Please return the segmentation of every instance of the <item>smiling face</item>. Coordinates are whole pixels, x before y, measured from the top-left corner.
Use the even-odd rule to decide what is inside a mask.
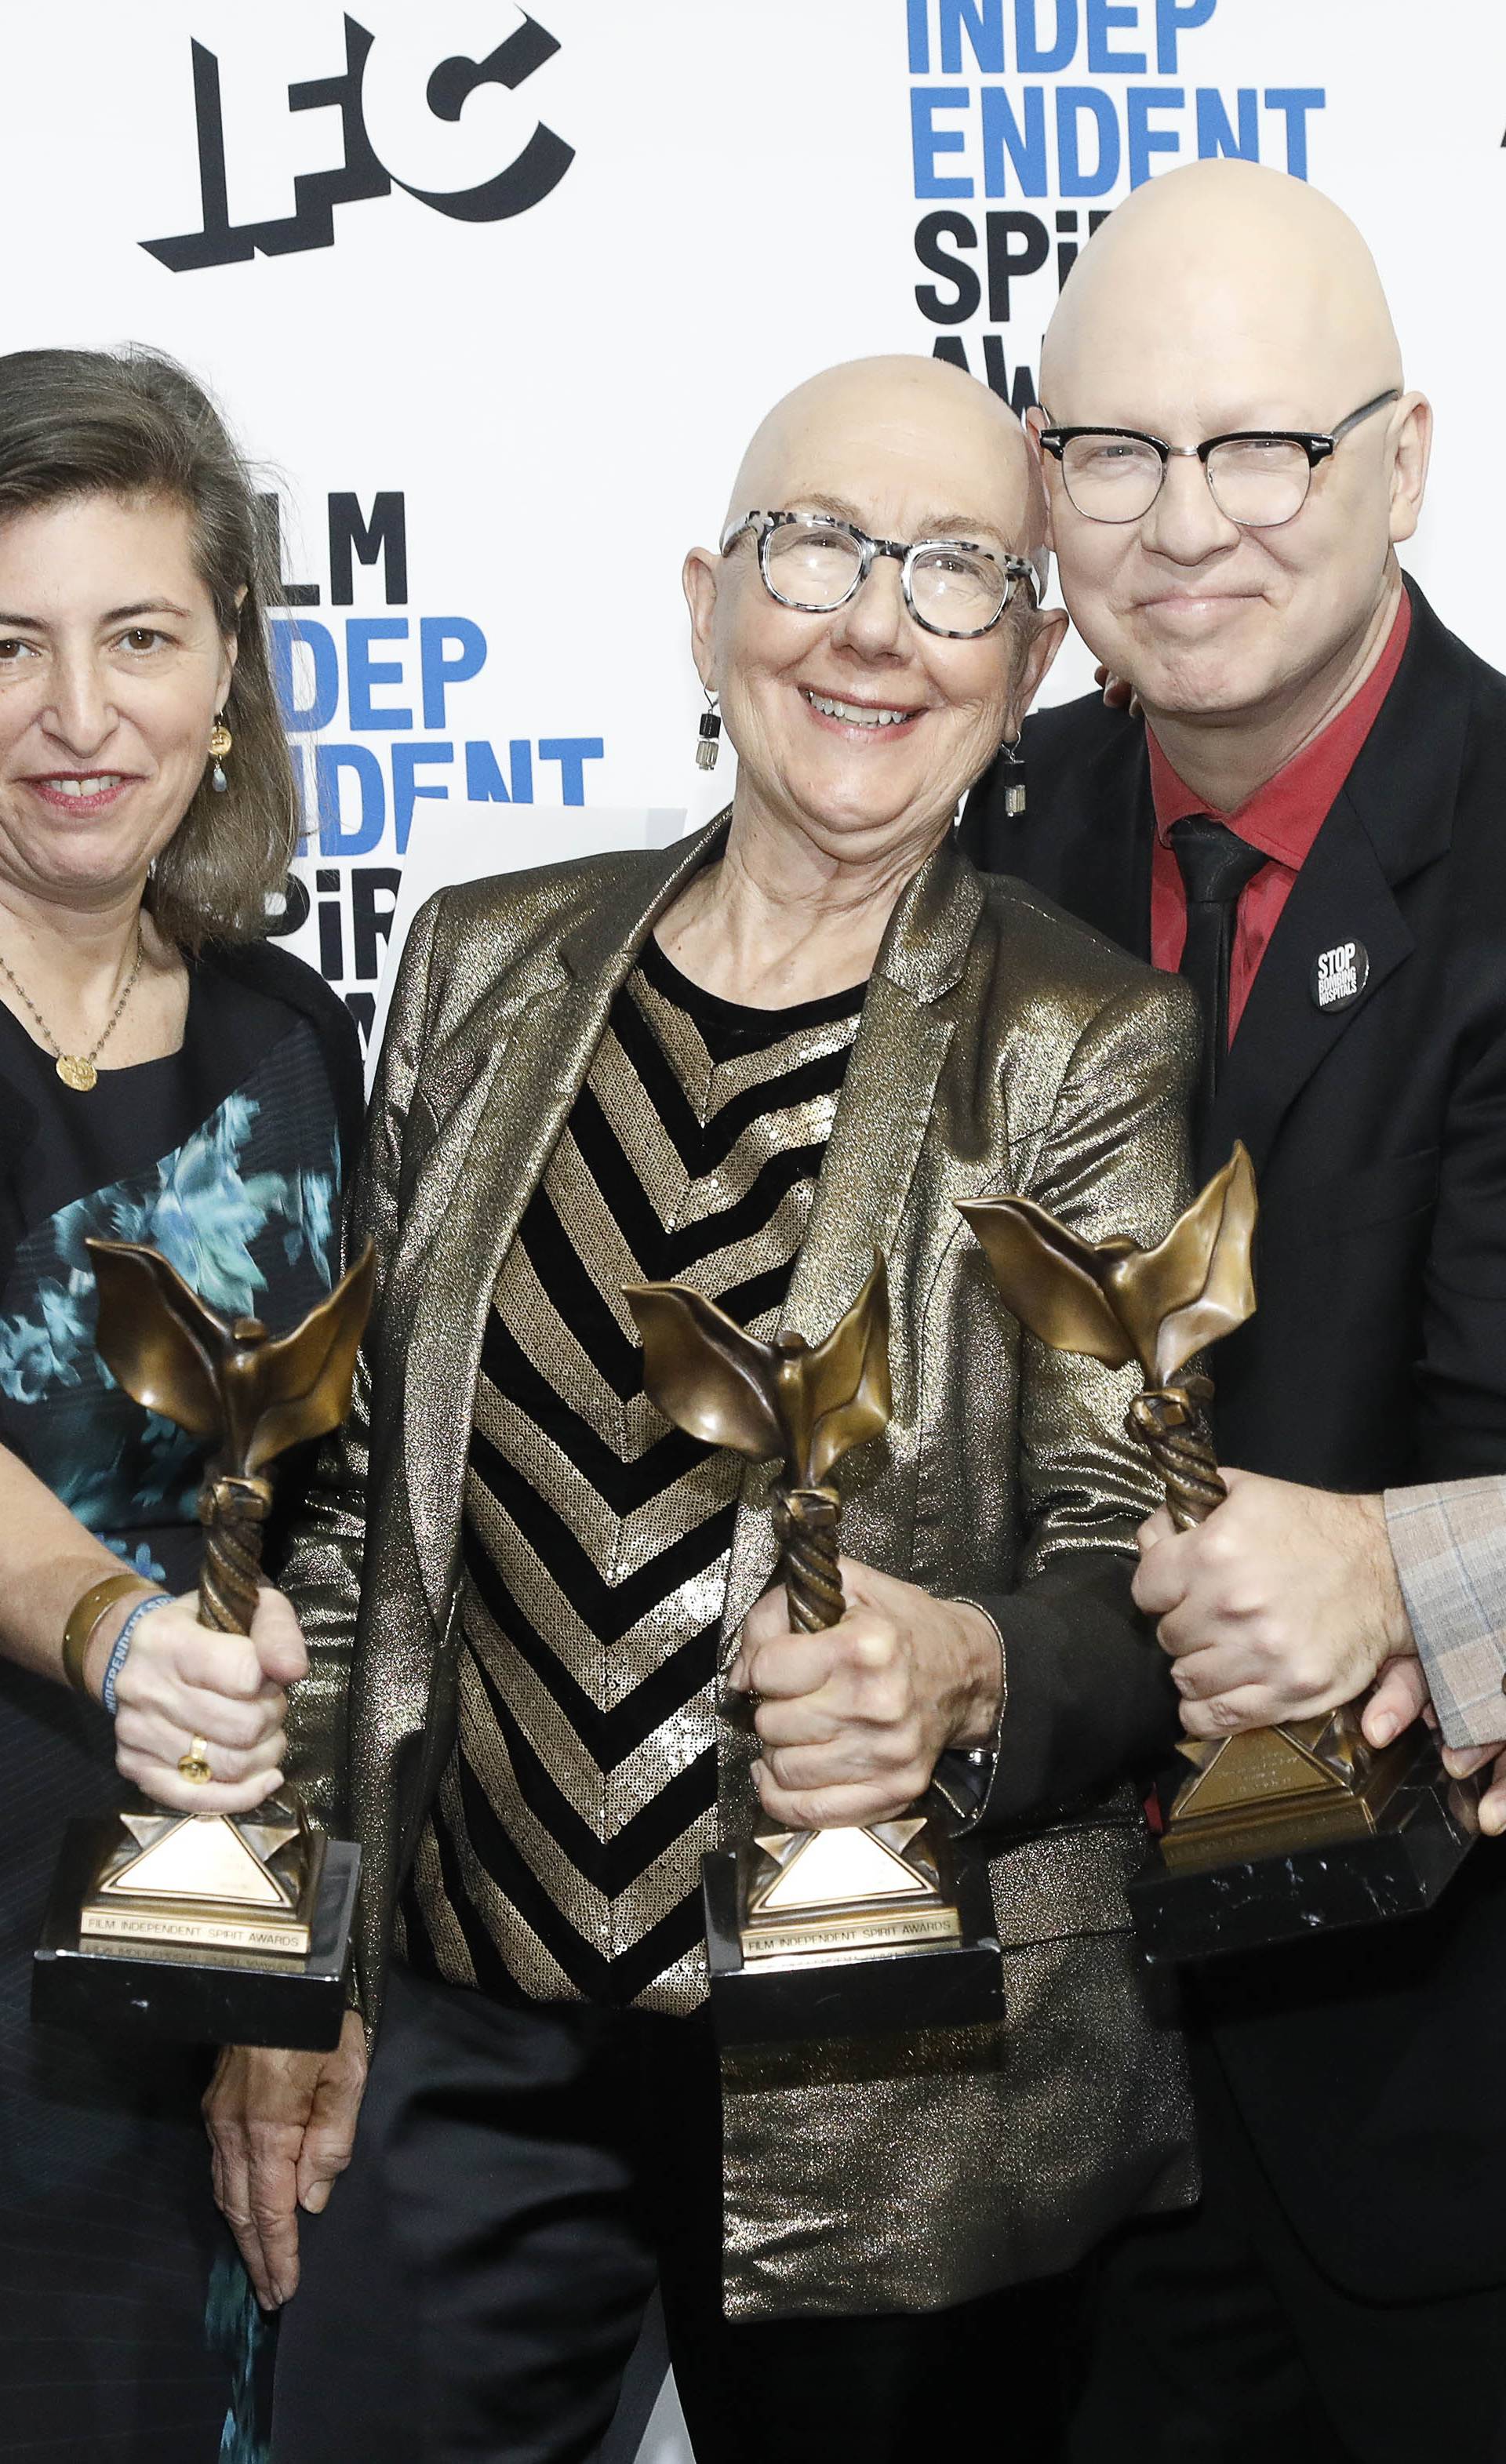
[[[904,851],[918,862],[944,831],[959,801],[1024,715],[1055,649],[1065,619],[1034,616],[1023,584],[992,630],[970,640],[930,634],[907,612],[897,561],[879,557],[854,596],[831,613],[810,614],[781,605],[763,585],[754,536],[745,531],[721,558],[693,550],[684,574],[701,678],[721,695],[722,715],[739,757],[738,815],[798,829],[829,861],[872,864]],[[943,362],[897,359],[854,363],[811,381],[775,408],[754,438],[733,492],[729,519],[755,509],[829,513],[884,539],[967,539],[1002,557],[1032,547],[1033,479],[1018,425],[987,389]]]
[[[1324,432],[1402,378],[1399,351],[1375,269],[1356,231],[1331,203],[1293,178],[1230,161],[1166,174],[1121,205],[1074,267],[1043,353],[1043,396],[1054,424],[1126,427],[1184,447],[1219,433],[1251,429]],[[1392,546],[1414,529],[1426,473],[1428,407],[1413,394],[1361,423],[1315,471],[1303,509],[1283,526],[1243,529],[1219,512],[1198,460],[1173,459],[1156,503],[1140,520],[1118,525],[1087,519],[1073,507],[1054,460],[1045,466],[1063,597],[1096,656],[1135,686],[1148,713],[1222,724],[1339,695],[1396,583]]]
[[[0,881],[28,899],[84,911],[138,891],[149,863],[173,835],[204,773],[214,713],[225,702],[234,651],[219,634],[210,595],[194,567],[188,515],[165,499],[90,495],[44,504],[0,522]]]

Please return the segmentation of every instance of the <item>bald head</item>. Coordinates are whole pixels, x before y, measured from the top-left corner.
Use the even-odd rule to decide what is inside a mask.
[[[917,472],[924,472],[929,495],[914,536],[983,532],[1008,549],[1040,560],[1045,536],[1044,501],[1016,416],[990,389],[954,364],[928,357],[887,355],[844,363],[805,382],[776,404],[759,426],[745,451],[727,505],[729,523],[754,508],[852,509],[851,517],[871,529],[885,502],[914,501]]]
[[[1012,743],[1065,628],[1065,612],[1035,607],[1019,559],[1044,553],[1045,503],[1038,467],[1009,408],[963,370],[926,357],[863,359],[830,369],[793,389],[764,417],[742,456],[729,500],[725,552],[693,546],[682,568],[698,670],[739,757],[732,844],[799,847],[824,881],[849,864],[877,865],[897,883],[943,839],[960,802],[1006,740]],[[972,542],[985,557],[855,555],[831,528],[846,523],[887,550],[926,541]],[[748,526],[752,513],[816,517],[807,521]]]
[[[1065,285],[1043,349],[1042,408],[1029,419],[1066,428],[1136,432],[1175,454],[1133,453],[1113,438],[1079,437],[1048,461],[1052,534],[1062,591],[1078,629],[1098,659],[1133,685],[1163,748],[1214,811],[1229,811],[1355,693],[1386,638],[1403,588],[1395,548],[1414,531],[1426,483],[1431,415],[1424,396],[1404,392],[1400,348],[1374,261],[1355,227],[1332,202],[1297,179],[1243,161],[1220,160],[1175,170],[1134,191],[1084,248]],[[1272,435],[1271,449],[1227,447],[1216,466],[1191,450],[1251,431]]]
[[[1328,425],[1367,396],[1402,383],[1400,348],[1375,264],[1357,229],[1330,199],[1290,175],[1236,159],[1188,165],[1143,185],[1114,211],[1074,264],[1045,340],[1041,388],[1053,419],[1070,425],[1101,419],[1147,426],[1154,400],[1192,392],[1207,425]]]

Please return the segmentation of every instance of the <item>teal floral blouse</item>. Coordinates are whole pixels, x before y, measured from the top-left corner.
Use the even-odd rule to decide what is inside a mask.
[[[184,1049],[161,1061],[103,1073],[90,1095],[66,1090],[47,1055],[0,1004],[0,1440],[124,1561],[173,1592],[194,1586],[202,1543],[194,1510],[205,1450],[120,1390],[94,1353],[96,1293],[85,1240],[90,1234],[154,1243],[210,1305],[286,1330],[328,1290],[337,1272],[340,1174],[359,1121],[360,1052],[348,1013],[316,976],[277,948],[210,957],[193,967]],[[201,2048],[113,2041],[27,2024],[30,1956],[67,1820],[120,1801],[109,1723],[96,1705],[0,1661],[0,2445],[77,2464],[130,2452],[161,2464],[259,2464],[258,2381],[265,2379],[266,2337],[213,2203],[199,2105],[207,2058]],[[281,1470],[280,1506],[299,1478],[296,1463]]]

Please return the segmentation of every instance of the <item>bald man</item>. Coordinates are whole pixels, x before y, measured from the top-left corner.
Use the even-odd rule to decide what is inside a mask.
[[[1241,1136],[1253,1154],[1262,1203],[1258,1317],[1216,1354],[1218,1434],[1233,1494],[1197,1535],[1149,1527],[1136,1595],[1158,1617],[1194,1737],[1313,1713],[1383,1683],[1365,1717],[1377,1743],[1425,1694],[1386,1519],[1404,1551],[1408,1485],[1501,1473],[1506,1458],[1506,684],[1443,627],[1397,560],[1421,509],[1432,421],[1409,388],[1378,274],[1359,233],[1331,202],[1283,174],[1230,161],[1176,171],[1135,192],[1079,256],[1048,334],[1031,435],[1043,465],[1064,598],[1087,644],[1137,697],[1080,701],[1027,722],[1028,813],[1009,815],[1006,764],[970,800],[963,837],[988,869],[1023,875],[1128,949],[1193,980],[1205,1012],[1197,1167],[1208,1175]],[[1095,2371],[1079,2429],[1081,2457],[1483,2459],[1506,2454],[1506,1863],[1482,1845],[1431,1917],[1210,1969],[1188,1989],[1198,2031],[1207,2197],[1197,2221],[1129,2238],[1105,2272]]]

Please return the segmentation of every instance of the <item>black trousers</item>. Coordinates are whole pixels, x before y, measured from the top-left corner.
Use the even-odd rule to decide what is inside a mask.
[[[1203,2045],[1196,2059],[1205,2190],[1198,2211],[1125,2229],[1090,2270],[1085,2374],[1068,2445],[1073,2464],[1506,2464],[1506,2285],[1427,2302],[1376,2303],[1349,2296],[1319,2272],[1295,2236],[1268,2183],[1210,2048]]]
[[[606,2431],[655,2277],[661,2287],[672,2363],[698,2464],[917,2464],[941,2452],[1050,2464],[1061,2453],[1063,2289],[1054,2284],[1025,2288],[935,2314],[728,2324],[720,2310],[720,2114],[715,2051],[705,2023],[572,2005],[508,2007],[396,1970],[350,2166],[321,2217],[301,2219],[302,2283],[282,2317],[275,2392],[274,2464],[585,2464]]]

